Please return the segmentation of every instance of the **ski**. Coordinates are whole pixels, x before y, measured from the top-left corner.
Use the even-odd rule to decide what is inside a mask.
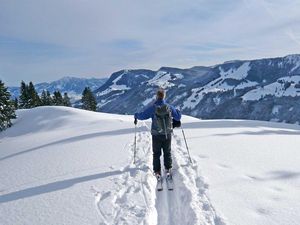
[[[174,187],[173,183],[173,179],[171,174],[167,174],[166,177],[166,181],[167,189],[170,191],[174,190],[173,189],[173,185]]]
[[[162,191],[163,189],[163,180],[161,176],[156,177],[157,179],[157,188],[156,186],[157,191]]]

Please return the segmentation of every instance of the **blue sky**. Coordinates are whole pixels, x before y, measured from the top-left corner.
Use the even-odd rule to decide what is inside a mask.
[[[114,0],[110,1],[98,0],[26,0],[22,1],[14,0],[0,0],[0,78],[8,85],[19,85],[21,80],[37,82],[56,80],[64,76],[91,77],[106,77],[117,70],[141,68],[157,70],[162,66],[166,66],[186,68],[194,66],[211,65],[234,59],[250,59],[283,56],[300,52],[300,1],[296,0],[192,0],[188,1],[172,0]]]

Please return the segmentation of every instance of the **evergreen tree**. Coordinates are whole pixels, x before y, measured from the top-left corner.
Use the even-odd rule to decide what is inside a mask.
[[[60,91],[55,91],[53,94],[53,104],[57,106],[62,106],[63,104],[63,99],[61,94]]]
[[[32,82],[30,82],[28,88],[29,104],[29,108],[31,108],[41,105],[41,103],[38,93],[36,91],[34,86]]]
[[[14,108],[17,109],[18,109],[18,104],[19,106],[18,99],[19,98],[15,98],[14,103]]]
[[[71,105],[70,98],[69,98],[67,93],[65,91],[63,99],[63,105],[66,106],[70,107]]]
[[[6,88],[4,84],[0,79],[0,131],[4,130],[6,128],[11,126],[12,125],[11,120],[12,119],[16,118],[14,106],[11,100],[10,99],[10,94],[7,90],[7,86]]]
[[[95,97],[89,87],[86,87],[83,92],[82,94],[82,98],[81,100],[82,104],[82,108],[86,110],[95,111],[96,111],[97,104],[96,101]]]
[[[53,105],[53,100],[49,91],[47,89],[46,94],[47,98],[46,96],[47,102],[46,100],[47,105]]]
[[[43,90],[41,94],[40,101],[41,99],[41,105],[44,106],[48,105],[47,102],[48,104],[47,98],[47,94],[45,90]]]
[[[21,83],[20,91],[19,104],[20,109],[21,108],[29,108],[29,98],[28,87],[23,80]]]

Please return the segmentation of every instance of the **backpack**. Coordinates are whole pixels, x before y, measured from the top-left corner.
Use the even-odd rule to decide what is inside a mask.
[[[156,105],[155,108],[155,118],[157,131],[160,135],[165,135],[167,139],[168,134],[172,133],[172,115],[171,110],[169,106],[164,104],[165,105]]]

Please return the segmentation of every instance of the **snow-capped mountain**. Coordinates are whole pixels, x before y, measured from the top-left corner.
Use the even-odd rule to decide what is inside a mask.
[[[92,91],[98,88],[104,84],[107,80],[107,78],[98,79],[94,78],[83,78],[69,77],[67,76],[55,81],[49,83],[45,82],[43,83],[35,84],[36,91],[37,91],[40,95],[43,90],[48,90],[51,94],[55,91],[59,91],[63,94],[65,92],[67,92],[72,101],[73,102],[81,98],[82,94],[83,91],[85,87],[90,87]],[[10,87],[7,89],[11,92],[12,98],[18,97],[20,93],[20,87]]]
[[[283,57],[243,61],[243,60],[228,61],[222,64],[209,67],[201,67],[199,66],[187,69],[183,69],[163,67],[157,71],[145,70],[123,70],[112,74],[106,83],[100,88],[95,91],[98,103],[98,110],[103,112],[124,113],[131,114],[142,109],[145,106],[154,100],[154,95],[157,87],[159,86],[167,89],[167,101],[175,105],[186,114],[201,118],[210,119],[232,118],[237,119],[246,119],[282,121],[293,123],[300,122],[300,55],[291,55]]]

